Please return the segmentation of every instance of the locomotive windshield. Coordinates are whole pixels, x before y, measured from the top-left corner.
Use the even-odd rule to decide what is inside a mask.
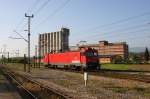
[[[86,51],[85,56],[90,57],[97,56],[99,55],[95,52],[87,52]]]
[[[98,56],[98,52],[94,49],[88,48],[86,51],[85,49],[81,50],[81,54],[82,56],[91,57]]]
[[[83,56],[91,57],[98,56],[98,53],[96,52],[91,52],[93,51],[89,52],[85,52],[80,54]]]

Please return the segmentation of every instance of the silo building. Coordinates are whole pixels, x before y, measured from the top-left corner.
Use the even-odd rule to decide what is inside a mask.
[[[38,41],[39,45],[38,46],[39,50],[39,54],[42,58],[45,54],[50,53],[55,53],[64,52],[69,50],[69,29],[65,28],[61,28],[61,30],[56,32],[45,33],[39,34],[39,43]]]

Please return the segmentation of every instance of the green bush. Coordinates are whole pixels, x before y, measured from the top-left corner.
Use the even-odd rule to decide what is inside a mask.
[[[24,63],[24,58],[22,57],[13,57],[15,58],[10,58],[9,61],[11,63]]]
[[[129,90],[127,88],[123,88],[115,87],[117,88],[112,88],[112,91],[119,93],[125,93]]]
[[[115,58],[114,56],[113,63],[118,64],[124,63],[124,61],[122,57],[120,56],[116,56]]]

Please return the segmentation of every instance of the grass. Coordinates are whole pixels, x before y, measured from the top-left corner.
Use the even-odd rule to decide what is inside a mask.
[[[1,69],[0,72],[0,78],[4,77],[1,75],[3,75]]]
[[[139,71],[150,71],[150,64],[101,64],[101,68],[103,69],[114,70],[126,70]]]
[[[20,63],[9,63],[4,67],[8,68],[12,68],[16,70],[21,70],[21,72],[24,68],[24,65]]]
[[[4,66],[7,68],[11,68],[10,69],[12,68],[16,70],[23,71],[24,71],[24,64],[20,63],[8,63]],[[28,64],[26,64],[26,70],[28,70]],[[40,68],[41,68],[45,67],[41,64]],[[32,64],[33,69],[34,67],[34,65]],[[39,66],[35,67],[38,68],[38,67]],[[32,68],[31,69],[32,71]]]
[[[102,63],[101,68],[104,69],[117,70],[129,70],[129,65],[123,64],[103,64]]]
[[[144,93],[144,96],[150,97],[150,92],[148,93]]]
[[[111,88],[112,91],[118,93],[125,93],[129,90],[126,88],[121,88],[117,87],[115,88]]]
[[[101,64],[101,69],[114,70],[122,70],[127,71],[125,70],[131,71],[129,70],[136,71],[149,71],[150,73],[150,64]],[[11,63],[7,64],[8,67],[12,67],[20,70],[23,70],[24,66],[23,64],[15,63]],[[26,66],[28,67],[28,63]],[[40,66],[43,67],[43,65]]]
[[[142,87],[135,87],[134,89],[139,92],[144,92],[146,89]]]
[[[147,97],[150,97],[150,88],[145,88],[141,86],[136,86],[138,87],[133,88],[133,90],[137,91],[137,92],[142,94]]]

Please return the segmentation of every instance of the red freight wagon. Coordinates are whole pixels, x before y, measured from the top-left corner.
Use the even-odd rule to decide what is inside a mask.
[[[44,63],[48,64],[48,66],[55,67],[53,66],[57,67],[61,67],[59,66],[66,68],[82,69],[90,68],[91,69],[97,69],[99,67],[98,54],[96,50],[89,48],[87,49],[85,49],[80,51],[72,52],[56,53],[49,54],[45,55],[44,59],[43,60]]]

